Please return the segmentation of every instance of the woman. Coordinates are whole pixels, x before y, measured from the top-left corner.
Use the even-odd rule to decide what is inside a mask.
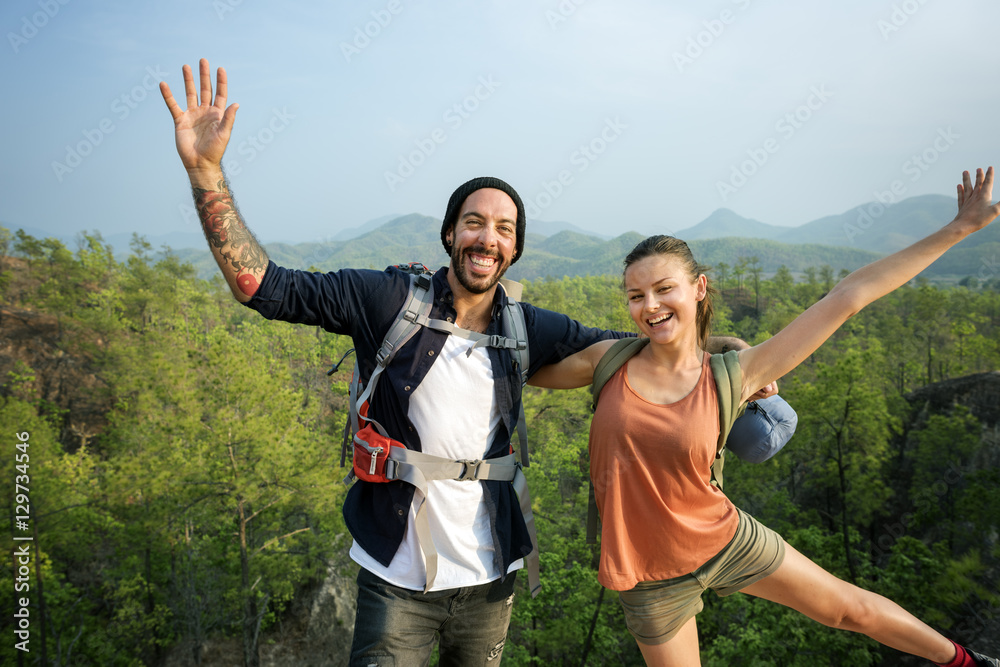
[[[719,489],[708,482],[719,434],[718,403],[704,345],[711,323],[711,297],[707,279],[683,242],[671,237],[653,237],[641,243],[626,257],[623,281],[632,318],[649,343],[605,384],[591,427],[591,473],[602,518],[602,549],[598,580],[606,587],[619,591],[629,627],[648,665],[700,665],[695,615],[702,609],[701,592],[710,587],[722,596],[739,591],[787,605],[828,626],[860,632],[888,646],[950,667],[1000,664],[953,643],[886,598],[837,579],[784,542],[781,537],[733,506]],[[765,385],[788,373],[821,346],[841,324],[868,304],[904,284],[964,237],[987,226],[1000,212],[1000,204],[992,204],[993,168],[977,171],[974,184],[968,171],[957,189],[959,213],[948,225],[909,247],[853,272],[770,340],[739,352],[743,402]],[[596,364],[614,342],[606,340],[541,371],[531,383],[557,389],[590,384]]]

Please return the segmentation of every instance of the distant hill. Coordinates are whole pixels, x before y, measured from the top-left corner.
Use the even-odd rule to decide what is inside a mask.
[[[344,241],[356,238],[363,235],[368,232],[376,229],[384,224],[402,216],[398,214],[389,214],[368,221],[358,226],[340,230],[329,239],[335,241]]]
[[[676,236],[687,241],[735,237],[782,240],[790,228],[771,225],[743,217],[728,209],[722,208],[715,211],[703,221],[692,227],[677,232]]]
[[[737,238],[723,238],[697,241],[692,241],[689,245],[698,261],[711,267],[723,262],[732,266],[742,258],[756,257],[765,274],[773,273],[779,266],[784,265],[793,273],[803,273],[807,268],[828,265],[837,273],[841,269],[852,271],[879,258],[882,254],[865,250],[807,243],[795,244],[759,239]]]
[[[856,207],[844,213],[825,217],[785,231],[780,240],[792,243],[817,243],[827,245],[850,246],[887,253],[900,249],[929,234],[954,217],[957,208],[953,199],[939,195],[926,195],[909,198],[888,206],[875,202]]]
[[[563,221],[551,221],[529,220],[527,224],[528,233],[533,233],[545,238],[551,237],[563,231],[568,231],[598,238],[604,240],[609,240],[614,237],[610,235],[602,234],[585,230],[571,223]]]

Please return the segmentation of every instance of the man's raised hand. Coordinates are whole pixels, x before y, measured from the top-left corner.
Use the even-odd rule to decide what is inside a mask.
[[[227,94],[227,80],[224,68],[218,68],[215,97],[213,101],[209,62],[202,58],[199,63],[200,85],[200,102],[195,87],[194,77],[190,66],[184,64],[183,73],[188,109],[183,110],[174,98],[167,82],[160,82],[160,91],[175,123],[175,143],[183,164],[193,177],[197,171],[215,176],[221,169],[221,163],[233,126],[239,104],[233,104],[226,108]]]

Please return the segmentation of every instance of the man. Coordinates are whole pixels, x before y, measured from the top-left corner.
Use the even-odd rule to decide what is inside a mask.
[[[398,480],[385,483],[357,481],[343,505],[345,518],[354,540],[350,556],[362,566],[358,578],[358,605],[351,664],[378,664],[381,658],[403,665],[425,664],[439,634],[441,664],[465,665],[500,659],[510,618],[515,572],[534,549],[525,516],[510,478],[468,475],[464,466],[459,479],[435,479],[418,486]],[[508,300],[499,278],[523,253],[525,210],[515,190],[497,178],[476,178],[460,186],[450,198],[440,234],[451,263],[431,278],[433,300],[430,317],[466,331],[464,337],[421,326],[385,369],[369,401],[369,416],[406,450],[439,457],[441,461],[498,463],[507,460],[520,409],[521,374],[505,349],[480,344],[485,337],[502,337],[502,312]],[[331,332],[353,337],[362,378],[371,378],[379,348],[410,290],[410,274],[394,267],[383,272],[346,269],[324,274],[288,270],[271,263],[240,217],[220,165],[239,105],[226,106],[227,86],[225,70],[219,67],[214,102],[208,62],[200,61],[200,104],[191,68],[183,66],[188,110],[181,110],[165,82],[159,86],[174,120],[177,149],[193,186],[196,207],[215,258],[236,299],[268,318],[320,326]],[[530,356],[529,374],[601,339],[626,335],[588,328],[563,315],[521,304]]]

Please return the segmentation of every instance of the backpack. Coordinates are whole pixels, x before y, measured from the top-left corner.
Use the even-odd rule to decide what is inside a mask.
[[[392,362],[397,352],[424,326],[476,342],[467,354],[477,347],[486,346],[508,351],[520,375],[522,388],[526,382],[529,366],[527,334],[523,312],[517,300],[522,286],[516,282],[500,279],[507,298],[502,314],[502,335],[489,335],[464,329],[448,321],[429,318],[433,303],[432,272],[420,263],[395,266],[411,274],[409,291],[376,356],[376,367],[363,387],[357,360],[349,387],[349,411],[342,444],[341,467],[345,464],[349,442],[353,445],[352,468],[344,483],[352,483],[356,477],[369,482],[382,483],[399,480],[412,484],[426,495],[428,481],[438,479],[509,481],[513,483],[534,550],[525,558],[532,597],[540,591],[537,541],[527,484],[521,469],[528,466],[528,446],[526,425],[522,400],[516,429],[521,452],[520,464],[512,452],[502,457],[485,460],[454,460],[407,449],[403,444],[389,437],[382,425],[368,416],[370,401],[382,373]],[[427,574],[425,592],[432,586],[436,573],[437,557],[426,513],[422,504],[416,515],[417,535],[425,561]],[[340,364],[327,373],[332,374]]]
[[[710,366],[716,383],[719,408],[720,435],[717,445],[716,457],[711,468],[711,484],[722,490],[725,444],[734,423],[746,410],[746,402],[741,402],[742,382],[742,372],[738,359],[738,351],[731,350],[723,354],[715,354],[710,356]],[[592,386],[592,411],[596,409],[601,390],[619,368],[648,344],[649,338],[627,338],[616,341],[600,360],[595,368]],[[588,543],[595,543],[598,517],[594,487],[591,481],[589,496],[587,539]]]

